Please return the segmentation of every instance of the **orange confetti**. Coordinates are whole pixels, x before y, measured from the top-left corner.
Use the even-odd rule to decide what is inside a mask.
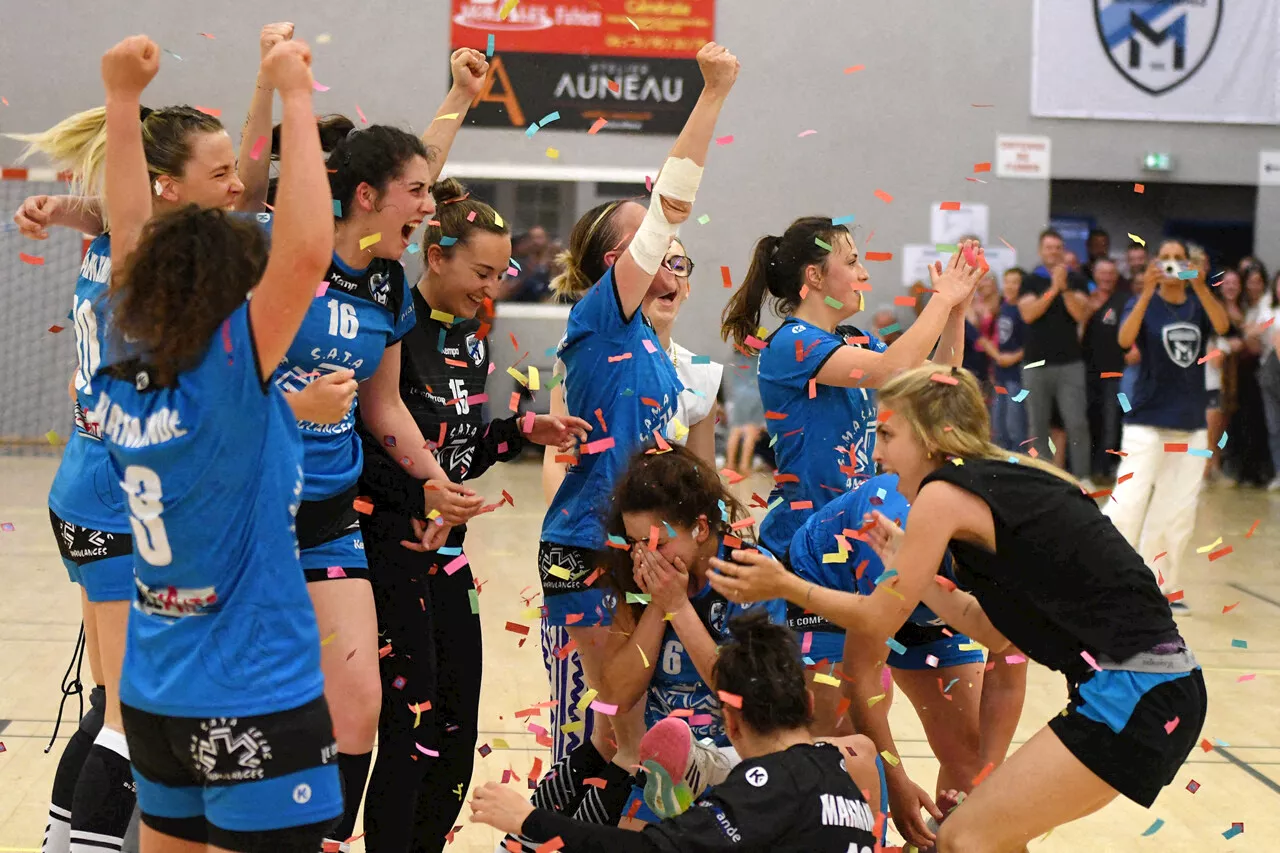
[[[1240,602],[1236,602],[1236,603],[1224,606],[1222,612],[1224,614],[1228,613],[1235,609],[1235,608],[1239,606]]]
[[[1228,545],[1218,550],[1213,552],[1208,555],[1209,561],[1215,561],[1228,555],[1233,552],[1233,546]]]
[[[605,118],[597,118],[588,131],[588,135],[595,135],[604,127],[609,123]]]
[[[976,787],[990,775],[994,768],[994,763],[989,762],[974,778],[972,781],[972,786]]]
[[[1189,447],[1188,443],[1174,443],[1166,442],[1164,445],[1164,452],[1169,453],[1184,453],[1188,451]]]
[[[616,94],[620,92],[621,90],[620,84],[618,82],[611,80],[607,80],[607,86],[610,91]]]
[[[911,296],[898,296],[894,298],[894,304],[897,306],[914,307],[916,303],[916,298]]]
[[[1117,484],[1122,483],[1133,477],[1134,472],[1130,472],[1123,475],[1117,479]]]
[[[973,171],[974,173],[991,172],[991,162],[982,162],[974,164]]]
[[[22,262],[30,265],[39,266],[43,266],[45,262],[44,257],[32,255],[26,253],[20,252],[19,257]]]
[[[959,211],[961,208],[961,202],[942,202],[940,206],[940,211]]]
[[[723,476],[727,479],[728,483],[732,485],[742,481],[744,477],[736,472],[726,467],[719,472]]]
[[[892,260],[893,256],[893,252],[872,252],[868,251],[864,255],[865,260],[873,262],[880,262]],[[862,288],[853,288],[856,289],[865,289],[870,290],[869,286]]]
[[[1123,372],[1102,372],[1099,377],[1103,379],[1114,378],[1123,378]]]
[[[219,109],[201,106],[195,106],[195,109],[200,112],[207,114],[215,118],[220,118],[222,111]]]
[[[781,420],[787,418],[787,414],[774,411],[766,411],[765,416],[766,420]]]
[[[806,500],[802,501],[792,501],[789,507],[793,510],[806,510],[813,509],[813,502],[810,500]]]
[[[632,358],[632,353],[627,352],[620,355],[608,357],[608,362],[613,363],[619,362],[625,360]]]
[[[742,696],[720,690],[716,692],[722,703],[741,710],[742,706]]]
[[[1140,183],[1134,183],[1134,192],[1138,194],[1143,194],[1145,190],[1145,186]]]
[[[366,497],[357,497],[353,502],[353,508],[359,513],[366,515],[371,515],[374,505],[371,499]]]
[[[951,385],[958,385],[958,378],[946,374],[938,373],[931,374],[931,380],[939,383]]]
[[[865,66],[861,64],[844,68],[844,73],[845,75],[856,73],[864,70]]]
[[[893,196],[882,190],[876,189],[874,194],[877,198],[886,203],[891,203],[893,200]]]
[[[731,279],[730,267],[726,266],[720,266],[724,288],[732,288],[733,286]]]
[[[1251,526],[1248,532],[1246,533],[1245,538],[1251,538],[1256,531],[1260,523],[1260,519],[1256,519]]]
[[[1184,598],[1185,592],[1182,590],[1178,590],[1170,593],[1165,596],[1170,603],[1180,601]]]

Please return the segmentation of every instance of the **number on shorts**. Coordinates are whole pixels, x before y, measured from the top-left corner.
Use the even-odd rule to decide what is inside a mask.
[[[330,311],[329,335],[338,335],[347,339],[354,339],[358,332],[359,323],[354,305],[340,302],[336,299],[328,299],[328,304]]]
[[[161,515],[164,509],[162,501],[163,494],[159,476],[150,468],[135,465],[126,468],[124,487],[128,496],[135,547],[140,555],[152,566],[168,566],[172,560],[172,554]]]
[[[662,661],[663,671],[670,675],[680,675],[682,668],[682,655],[684,651],[683,645],[678,640],[671,640],[666,646],[663,652]]]
[[[100,367],[101,355],[97,321],[91,300],[79,300],[73,296],[74,306],[73,316],[75,327],[77,358],[77,369],[75,377],[75,390],[93,393],[90,385],[92,378]]]

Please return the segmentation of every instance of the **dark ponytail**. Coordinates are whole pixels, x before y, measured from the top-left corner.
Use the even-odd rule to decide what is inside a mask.
[[[358,130],[351,120],[341,115],[332,115],[322,120],[319,125],[322,147],[327,143],[333,146],[327,150],[327,167],[332,197],[339,205],[335,210],[335,219],[347,219],[358,185],[366,183],[380,193],[402,172],[406,164],[416,155],[430,161],[430,155],[419,138],[401,129],[386,125],[373,125]]]
[[[720,647],[712,675],[714,689],[741,697],[740,715],[756,734],[763,735],[806,727],[812,721],[800,649],[790,628],[772,622],[764,608],[754,608],[733,618],[729,624],[730,642]]]
[[[756,334],[766,297],[773,296],[773,309],[779,314],[791,314],[800,304],[805,269],[811,265],[823,266],[830,252],[819,241],[830,248],[841,235],[852,239],[847,227],[834,225],[830,218],[806,217],[794,221],[782,236],[766,236],[757,242],[745,278],[726,306],[722,315],[722,340],[732,339],[741,346],[748,336]]]

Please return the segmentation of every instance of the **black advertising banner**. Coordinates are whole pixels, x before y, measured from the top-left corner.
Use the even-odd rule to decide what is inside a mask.
[[[513,6],[478,0],[453,0],[452,49],[471,47],[491,53],[489,78],[468,115],[468,125],[525,129],[559,113],[544,125],[554,129],[587,130],[599,125],[601,132],[632,132],[673,135],[680,131],[702,89],[702,79],[694,55],[713,36],[714,0],[686,0],[682,2],[652,2],[648,0],[588,0],[587,4],[521,2]]]

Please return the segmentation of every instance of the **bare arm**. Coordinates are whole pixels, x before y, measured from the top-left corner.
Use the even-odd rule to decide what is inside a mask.
[[[1064,302],[1068,312],[1074,321],[1079,324],[1085,323],[1092,316],[1093,310],[1088,295],[1083,292],[1075,290],[1068,290],[1063,293]]]
[[[1152,297],[1152,291],[1145,288],[1138,298],[1132,309],[1119,328],[1117,337],[1120,347],[1126,350],[1133,346],[1141,329],[1143,319],[1148,308]]]
[[[715,463],[715,406],[712,412],[691,427],[686,441],[686,446],[699,457],[714,467]]]
[[[401,343],[397,342],[387,348],[375,373],[359,385],[361,404],[359,408],[364,425],[381,440],[389,436],[395,437],[395,453],[391,454],[407,473],[420,480],[448,480],[447,474],[427,446],[419,426],[405,405],[400,394]]]
[[[96,236],[102,234],[104,230],[102,203],[99,198],[68,195],[42,196],[27,197],[13,217],[21,234],[29,239],[44,240],[48,238],[47,228],[53,226],[69,228],[84,234]]]
[[[1201,275],[1192,281],[1192,289],[1205,311],[1215,332],[1219,335],[1225,335],[1230,327],[1230,319],[1223,304],[1212,294]]]
[[[430,183],[434,183],[439,178],[458,132],[472,104],[482,89],[489,67],[484,54],[471,48],[460,48],[451,55],[450,61],[453,80],[452,86],[421,139],[429,154]]]
[[[1044,315],[1057,297],[1058,292],[1052,287],[1038,296],[1028,294],[1019,297],[1017,304],[1021,315],[1024,321],[1029,324],[1036,322]]]
[[[133,36],[119,43],[103,56],[102,71],[106,94],[106,158],[104,184],[108,200],[107,208],[112,227],[112,251],[116,271],[124,268],[151,213],[151,196],[140,121],[140,95],[159,68],[159,47],[145,36]],[[120,277],[112,276],[112,287]]]
[[[944,326],[931,360],[936,363],[948,366],[960,367],[963,360],[966,314],[973,297],[972,293],[969,299],[953,308]]]
[[[239,177],[245,189],[235,207],[240,211],[258,212],[264,209],[269,187],[270,163],[270,140],[272,133],[272,120],[274,88],[259,70],[242,133],[237,168]],[[295,26],[287,21],[265,25],[260,34],[260,55],[263,61],[275,45],[292,38]],[[258,150],[258,159],[254,159],[252,155],[259,139],[266,140]]]
[[[1023,348],[1018,350],[1006,352],[998,352],[993,355],[999,367],[1008,367],[1017,364],[1023,360],[1024,354]]]
[[[544,457],[542,467],[542,480],[544,496],[549,507],[566,475],[567,469],[567,463],[557,461],[556,456],[562,455],[558,448],[551,446],[546,446],[544,450]],[[565,404],[563,382],[551,390],[549,414],[561,416],[569,415]]]
[[[653,667],[660,659],[662,640],[666,626],[662,609],[652,605],[646,607],[633,631],[625,632],[630,622],[630,613],[620,601],[618,618],[615,622],[616,635],[611,633],[608,641],[599,689],[601,700],[618,706],[620,711],[627,711],[643,700],[654,673]]]

